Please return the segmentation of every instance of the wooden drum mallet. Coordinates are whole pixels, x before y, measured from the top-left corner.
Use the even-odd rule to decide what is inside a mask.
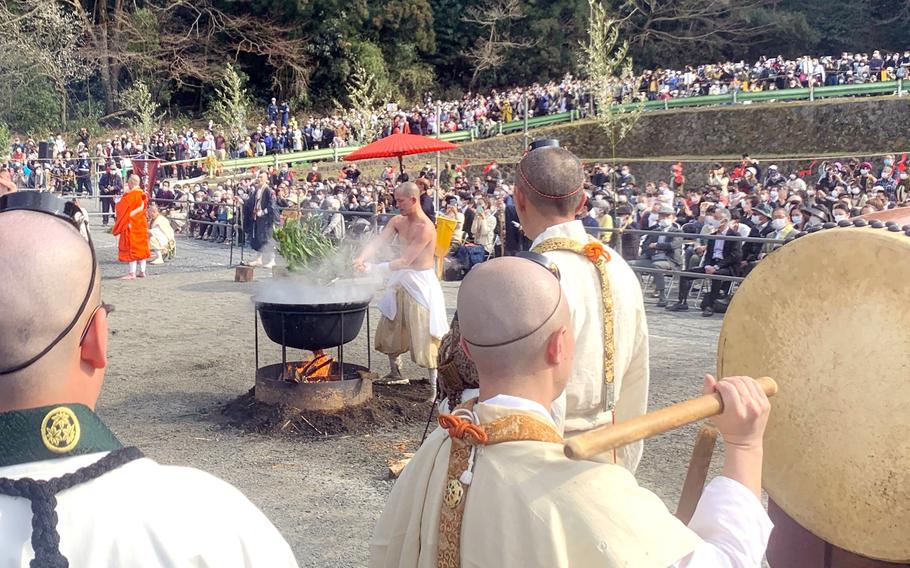
[[[567,440],[564,449],[565,455],[571,459],[583,460],[624,445],[651,437],[722,413],[723,403],[720,394],[713,393],[672,405],[617,424],[610,424],[596,428]],[[768,377],[763,377],[756,380],[767,396],[771,397],[778,392],[777,382]]]

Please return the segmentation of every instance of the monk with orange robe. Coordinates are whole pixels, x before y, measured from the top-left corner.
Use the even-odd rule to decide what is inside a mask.
[[[138,277],[143,279],[146,275],[146,261],[151,255],[148,237],[148,223],[147,219],[148,195],[140,188],[140,178],[136,175],[131,175],[128,180],[128,188],[116,206],[116,220],[111,233],[120,236],[118,250],[118,257],[120,261],[129,263],[129,274],[120,279],[132,280],[137,278],[137,262],[138,264]]]

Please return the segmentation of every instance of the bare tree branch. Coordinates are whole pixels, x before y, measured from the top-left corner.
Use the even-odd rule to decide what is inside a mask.
[[[487,0],[484,4],[468,8],[462,18],[463,22],[475,24],[484,29],[486,35],[478,37],[473,48],[467,54],[468,58],[474,62],[474,70],[469,88],[473,88],[480,74],[485,71],[499,69],[505,62],[507,53],[512,49],[521,48],[529,48],[537,42],[526,39],[514,39],[510,37],[508,29],[501,29],[525,16],[518,0]]]

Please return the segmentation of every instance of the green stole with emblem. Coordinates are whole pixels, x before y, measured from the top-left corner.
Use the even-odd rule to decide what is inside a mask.
[[[90,408],[80,404],[68,404],[0,413],[0,467],[102,452],[111,452],[124,446]]]

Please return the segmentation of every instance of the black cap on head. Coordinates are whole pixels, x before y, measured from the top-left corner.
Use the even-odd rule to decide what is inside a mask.
[[[556,139],[539,139],[532,141],[529,145],[529,152],[543,147],[560,147],[560,142]]]

